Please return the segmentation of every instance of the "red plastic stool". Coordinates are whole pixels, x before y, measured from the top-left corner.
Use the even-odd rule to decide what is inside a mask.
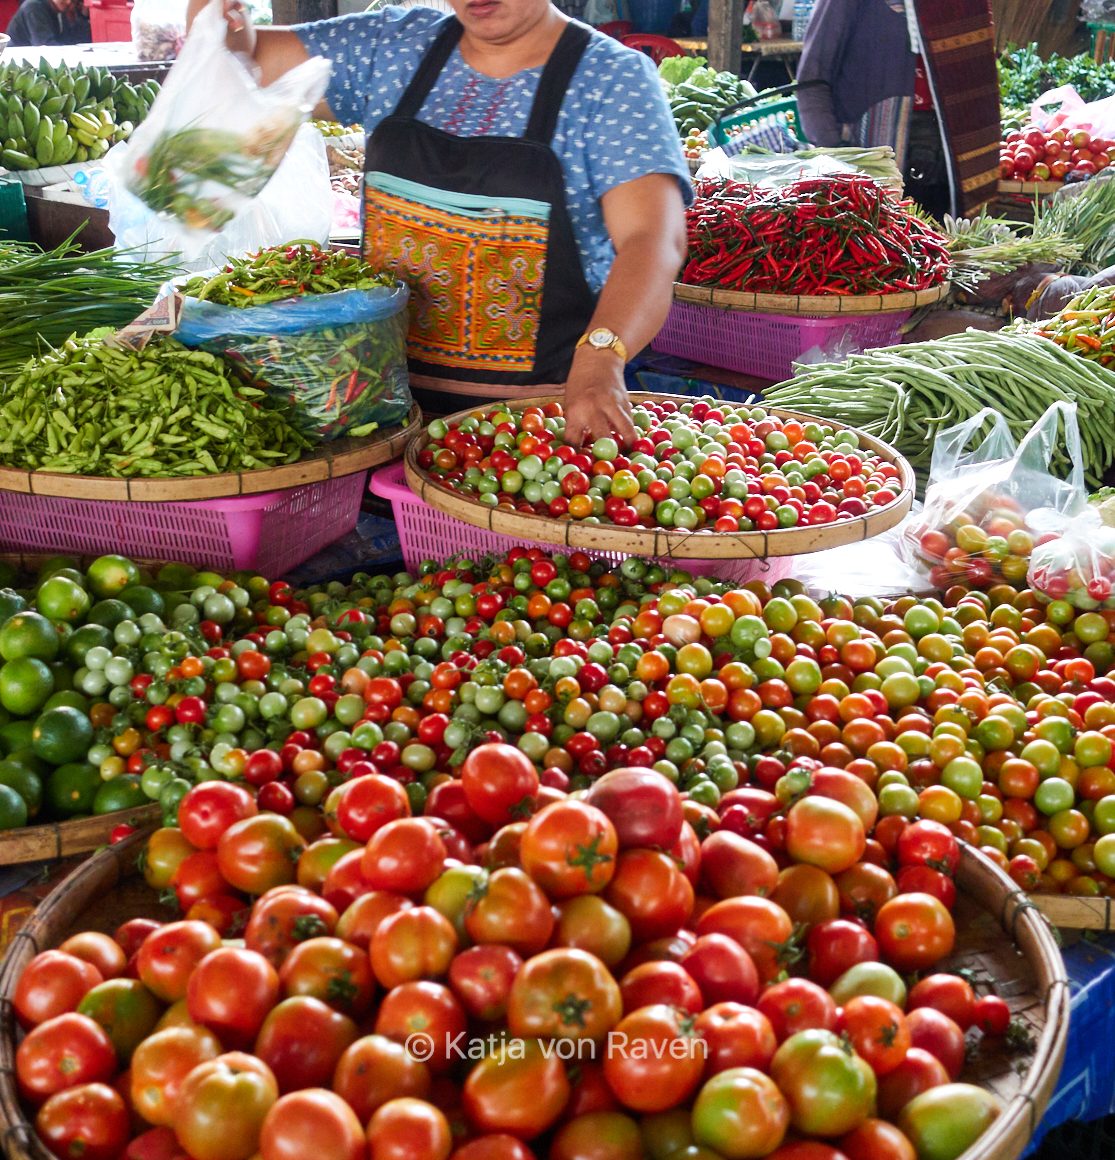
[[[685,56],[690,55],[684,48],[671,38],[657,34],[645,33],[636,33],[623,36],[621,41],[624,45],[641,51],[649,55],[656,65],[668,57]]]

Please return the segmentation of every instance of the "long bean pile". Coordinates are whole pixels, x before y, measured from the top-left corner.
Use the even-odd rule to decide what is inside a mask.
[[[684,283],[759,293],[793,295],[854,295],[914,291],[936,286],[948,278],[951,265],[946,240],[890,193],[865,176],[837,175],[802,179],[778,190],[730,181],[699,181],[696,199],[687,211],[688,259],[681,278]]]
[[[72,238],[48,251],[31,244],[7,241],[0,244],[0,380],[13,376],[26,361],[49,347],[61,345],[70,335],[105,326],[117,328],[131,321],[150,305],[161,285],[174,273],[172,265],[143,261],[131,254],[108,248],[82,254]]]
[[[61,348],[29,364],[13,382],[0,386],[0,464],[57,473],[125,477],[163,477],[202,475],[266,467],[297,460],[308,442],[292,428],[283,412],[258,406],[264,392],[234,382],[222,360],[203,351],[190,351],[170,338],[152,342],[139,353],[111,347],[93,335],[65,342]]]
[[[190,279],[181,290],[185,296],[233,307],[254,307],[300,296],[332,293],[344,290],[364,290],[395,284],[392,276],[375,272],[358,257],[339,250],[324,250],[313,241],[296,241],[284,246],[268,248],[243,258],[234,258],[219,272],[211,276],[200,275]]]
[[[764,393],[771,405],[800,410],[852,425],[891,443],[908,458],[923,480],[929,467],[936,433],[990,406],[1002,412],[1016,437],[1024,435],[1054,400],[1076,401],[1088,483],[1097,486],[1115,459],[1115,442],[1110,437],[1112,416],[1115,412],[1115,374],[1069,352],[1045,338],[1018,330],[989,333],[972,330],[931,341],[866,351],[843,362],[803,367],[796,376]]]

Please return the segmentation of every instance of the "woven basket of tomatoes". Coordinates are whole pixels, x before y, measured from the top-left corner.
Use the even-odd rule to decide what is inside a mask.
[[[610,436],[578,450],[563,443],[564,419],[560,401],[548,397],[465,411],[435,421],[408,445],[405,462],[407,484],[429,505],[463,522],[524,541],[674,560],[753,559],[808,553],[867,539],[895,526],[913,505],[914,476],[908,463],[890,446],[841,424],[791,412],[706,399],[654,395],[631,393],[638,436],[627,455]]]
[[[1067,1032],[1068,982],[1051,932],[1002,872],[935,822],[877,817],[875,797],[852,773],[792,768],[773,811],[754,811],[740,832],[711,822],[657,772],[634,767],[609,771],[580,800],[554,795],[525,819],[516,807],[541,791],[534,766],[512,747],[489,742],[474,749],[458,771],[462,791],[483,826],[470,840],[448,823],[413,817],[399,783],[378,773],[359,778],[323,834],[307,842],[285,817],[260,812],[243,786],[206,781],[181,800],[178,829],[152,834],[143,873],[151,883],[178,854],[222,881],[208,920],[174,918],[136,871],[144,834],[98,853],[53,892],[18,937],[0,972],[0,1099],[5,1154],[18,1160],[163,1156],[196,1160],[398,1157],[583,1160],[586,1155],[766,1157],[920,1157],[926,1160],[1011,1160],[1021,1154],[1058,1076]]]

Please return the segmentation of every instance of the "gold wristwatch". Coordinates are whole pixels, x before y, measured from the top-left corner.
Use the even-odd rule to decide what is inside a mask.
[[[619,337],[611,330],[605,327],[597,327],[585,333],[578,341],[575,350],[587,344],[597,351],[612,350],[625,364],[628,359],[627,349]]]

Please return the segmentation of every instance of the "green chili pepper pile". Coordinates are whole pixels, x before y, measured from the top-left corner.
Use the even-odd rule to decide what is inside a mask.
[[[297,460],[308,443],[281,412],[258,405],[263,392],[231,381],[222,360],[206,352],[189,350],[172,339],[155,340],[138,353],[109,346],[94,335],[66,341],[60,349],[28,364],[17,378],[0,389],[0,462],[7,466],[60,473],[122,477],[169,477],[201,475],[275,466]]]
[[[1110,438],[1111,415],[1115,413],[1115,374],[1036,334],[1010,329],[991,333],[972,330],[931,341],[866,351],[842,363],[803,366],[793,378],[765,392],[764,401],[773,406],[799,410],[843,422],[890,442],[909,459],[923,481],[930,464],[935,434],[991,406],[1002,413],[1017,439],[1026,434],[1054,400],[1076,402],[1088,483],[1097,486],[1115,459],[1115,444]]]
[[[1035,333],[1051,340],[1072,353],[1109,367],[1115,359],[1115,287],[1092,287],[1070,301],[1055,317],[1039,324]]]
[[[403,423],[410,407],[405,350],[406,327],[405,292],[391,275],[374,272],[357,257],[341,251],[325,250],[312,242],[298,241],[233,260],[215,275],[193,277],[181,289],[186,298],[179,333],[187,343],[226,357],[245,383],[265,391],[272,400],[289,407],[292,422],[307,438],[318,440],[369,435],[379,427]]]
[[[947,280],[951,266],[946,239],[909,211],[906,204],[868,178],[851,174],[802,179],[779,189],[719,180],[697,182],[697,198],[687,211],[689,258],[681,276],[682,283],[758,293],[789,295],[856,295],[923,290]]]
[[[325,250],[312,241],[295,241],[285,246],[269,248],[240,259],[233,259],[217,275],[192,277],[181,289],[185,296],[233,307],[256,307],[302,295],[331,293],[351,289],[365,290],[395,284],[392,276],[374,272],[357,256],[338,250]]]

